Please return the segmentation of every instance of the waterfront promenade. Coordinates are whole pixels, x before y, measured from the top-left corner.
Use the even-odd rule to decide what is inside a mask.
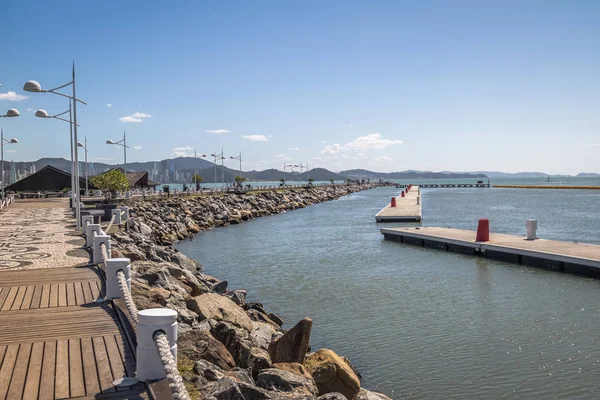
[[[409,189],[403,189],[404,197],[399,196],[392,200],[395,204],[390,203],[380,211],[375,216],[377,222],[418,222],[422,220],[422,213],[421,194],[418,186],[413,186]]]
[[[44,200],[19,201],[0,213],[0,322],[0,399],[145,398],[145,384],[119,388],[113,387],[113,381],[135,373],[134,353],[128,343],[111,302],[97,303],[97,299],[102,298],[104,289],[103,273],[95,266],[89,265],[89,253],[83,248],[84,240],[75,230],[75,222],[65,199],[48,199]]]

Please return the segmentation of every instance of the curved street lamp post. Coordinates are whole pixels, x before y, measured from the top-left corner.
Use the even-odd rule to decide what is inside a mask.
[[[86,185],[85,190],[85,194],[89,196],[88,183],[88,177],[89,173],[88,164],[88,154],[87,141],[87,137],[85,137],[84,143],[79,142],[78,141],[77,146],[83,148],[85,152],[85,179]]]
[[[195,169],[195,173],[194,178],[196,189],[198,188],[198,184],[197,177],[198,174],[197,167]],[[195,148],[194,153],[194,158],[204,158],[208,156],[205,154],[198,155]]]
[[[0,129],[0,150],[1,156],[0,154],[1,161],[0,168],[1,174],[0,178],[2,182],[1,185],[1,198],[4,199],[5,195],[4,189],[5,185],[4,172],[4,144],[15,144],[19,142],[16,138],[12,138],[9,140],[4,138],[3,129]],[[17,109],[12,108],[7,111],[6,115],[0,115],[0,117],[17,117],[21,115]]]
[[[241,168],[242,162],[242,156],[241,151],[239,155],[239,156],[236,157],[230,156],[230,159],[237,160],[239,160],[239,173],[240,179],[242,176],[242,166]],[[241,186],[241,181],[240,184]]]
[[[124,155],[124,170],[125,174],[127,173],[126,166],[126,151],[128,147],[126,144],[126,134],[124,131],[123,139],[122,139],[117,142],[112,141],[114,140],[108,139],[105,144],[122,146],[123,147]]]
[[[77,101],[85,105],[88,104],[76,97],[76,87],[75,68],[73,62],[72,71],[72,80],[66,84],[50,89],[42,89],[41,85],[36,81],[32,80],[28,81],[24,84],[23,90],[36,93],[50,93],[65,97],[70,99],[70,103],[69,112],[72,117],[72,121],[68,121],[73,132],[72,139],[72,143],[77,143],[77,116],[76,109]],[[75,203],[76,225],[77,229],[81,229],[80,213],[81,215],[80,204],[79,179],[79,171],[78,152],[72,147],[72,155],[74,152],[74,163],[76,167],[74,169],[74,174]],[[67,95],[62,93],[56,91],[70,85],[72,88],[72,95]]]

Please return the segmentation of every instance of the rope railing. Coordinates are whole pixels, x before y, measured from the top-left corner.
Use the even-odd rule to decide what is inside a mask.
[[[138,324],[138,310],[134,302],[133,298],[126,281],[125,275],[123,270],[119,270],[117,273],[117,279],[120,290],[122,294],[128,311],[132,319]]]
[[[111,219],[106,229],[107,232],[110,231],[111,228],[114,223],[116,216],[117,215],[113,214]]]
[[[161,362],[168,380],[172,395],[174,400],[190,400],[189,394],[188,394],[181,376],[178,371],[177,364],[171,352],[167,335],[162,331],[160,330],[155,332],[153,338],[157,348]]]
[[[105,264],[107,259],[109,259],[107,251],[107,247],[106,244],[102,243],[100,245],[101,254],[102,258],[101,259],[101,263]]]

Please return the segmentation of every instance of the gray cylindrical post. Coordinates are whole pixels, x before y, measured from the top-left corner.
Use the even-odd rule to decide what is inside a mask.
[[[121,223],[121,210],[119,209],[115,209],[111,210],[112,217],[114,217],[114,224],[116,225],[120,225]]]
[[[93,245],[93,241],[94,233],[95,231],[98,235],[100,232],[100,228],[101,228],[99,224],[94,224],[92,223],[87,225],[86,230],[86,247],[91,248]]]
[[[129,218],[129,207],[127,206],[121,206],[120,209],[121,209],[123,213],[122,214],[122,218],[121,218],[123,222],[126,222]]]
[[[155,308],[143,310],[138,313],[136,358],[137,368],[137,380],[142,381],[163,379],[165,374],[154,339],[154,334],[158,331],[162,331],[166,334],[173,357],[177,360],[177,311],[166,308]]]
[[[420,196],[417,196],[417,205],[420,205]]]
[[[100,263],[102,260],[101,247],[99,246],[103,243],[106,245],[107,255],[109,259],[111,255],[111,250],[110,235],[97,235],[93,237],[93,263],[96,264]]]
[[[533,240],[537,239],[536,230],[537,232],[537,220],[533,219],[527,219],[526,222],[527,240]]]
[[[130,264],[131,260],[128,258],[114,258],[106,261],[106,294],[105,298],[108,300],[123,297],[119,287],[117,276],[117,271],[122,270],[129,289],[131,292],[131,279]]]

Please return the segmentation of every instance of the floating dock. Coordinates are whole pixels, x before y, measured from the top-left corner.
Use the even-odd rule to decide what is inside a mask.
[[[600,277],[600,246],[542,239],[528,240],[524,237],[493,233],[489,234],[489,241],[483,242],[475,241],[476,231],[434,227],[418,227],[416,228],[387,228],[381,229],[384,239],[423,247],[486,257],[503,261],[575,274]]]
[[[420,184],[419,187],[422,188],[489,188],[492,186],[488,183],[477,183],[475,184]],[[399,188],[405,188],[410,185],[405,185],[397,184],[396,187]]]
[[[405,192],[405,197],[399,196],[395,198],[395,207],[392,206],[392,202],[382,209],[375,217],[377,222],[418,222],[422,220],[422,213],[421,196],[418,186],[412,186],[408,192]]]

